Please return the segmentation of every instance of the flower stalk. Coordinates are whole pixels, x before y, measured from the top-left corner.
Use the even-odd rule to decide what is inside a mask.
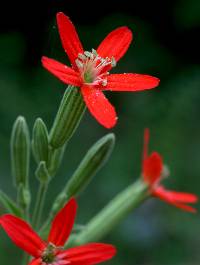
[[[107,206],[106,206],[95,216],[91,220],[80,233],[71,237],[69,242],[67,246],[73,246],[86,243],[95,240],[99,240],[108,234],[115,226],[119,224],[121,220],[125,217],[134,209],[146,199],[149,195],[148,190],[148,186],[142,180],[138,180],[133,184],[129,186],[110,201]]]
[[[32,221],[33,227],[37,229],[40,223],[42,211],[44,206],[45,199],[48,187],[48,182],[40,182],[40,184],[36,200],[35,208],[34,209]]]

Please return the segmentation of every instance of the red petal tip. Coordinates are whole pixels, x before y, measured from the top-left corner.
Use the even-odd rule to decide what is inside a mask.
[[[150,156],[145,159],[143,165],[143,172],[144,180],[151,186],[153,186],[156,182],[160,180],[161,174],[163,169],[163,165],[162,158],[157,152],[153,152]]]
[[[64,14],[64,13],[60,11],[61,12],[57,12],[56,17],[58,19],[61,17],[67,17],[69,20],[69,17]]]
[[[81,91],[85,102],[88,108],[91,113],[101,125],[108,129],[114,127],[117,121],[117,118],[114,106],[112,106],[101,90],[96,89],[95,87],[85,85],[81,87]]]

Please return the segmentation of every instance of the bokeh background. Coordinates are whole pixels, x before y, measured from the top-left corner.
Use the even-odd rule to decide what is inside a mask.
[[[117,126],[112,130],[116,135],[116,146],[109,161],[79,198],[78,222],[84,224],[116,194],[139,177],[141,168],[141,156],[144,127],[149,127],[151,131],[150,149],[160,151],[172,174],[165,182],[168,187],[179,190],[193,192],[200,195],[200,127],[199,123],[200,111],[200,55],[199,51],[200,5],[199,0],[151,1],[89,1],[77,1],[67,0],[15,2],[9,1],[5,2],[0,11],[0,187],[14,199],[16,195],[11,179],[9,144],[12,125],[18,115],[25,115],[31,132],[36,117],[42,117],[50,128],[63,93],[66,87],[41,67],[40,58],[45,55],[67,63],[68,59],[61,47],[55,20],[56,11],[62,11],[71,17],[87,50],[96,47],[106,34],[118,26],[127,25],[133,30],[134,40],[127,53],[114,70],[118,72],[132,72],[153,74],[161,79],[160,87],[149,92],[129,93],[108,93],[109,100],[116,106],[119,119]],[[108,264],[122,265],[194,265],[200,262],[199,240],[200,236],[200,214],[190,215],[154,199],[150,199],[124,220],[104,241],[114,243],[118,248],[118,256]],[[75,135],[68,145],[60,171],[50,187],[43,217],[47,215],[53,199],[76,168],[85,153],[93,143],[109,131],[103,128],[87,113]],[[1,230],[0,235],[0,264],[20,264],[20,252]],[[37,185],[34,175],[35,164],[32,160],[30,176],[34,202]]]

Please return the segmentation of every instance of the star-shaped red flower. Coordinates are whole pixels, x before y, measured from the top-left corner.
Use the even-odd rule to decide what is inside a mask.
[[[51,229],[47,241],[43,241],[38,235],[26,222],[19,218],[9,214],[4,215],[0,217],[0,224],[13,242],[15,244],[29,254],[35,258],[28,264],[31,265],[78,265],[90,265],[97,264],[110,259],[115,255],[116,251],[114,246],[108,244],[96,243],[90,243],[85,245],[72,248],[66,250],[62,249],[65,243],[69,236],[73,226],[75,218],[77,206],[75,199],[71,199],[66,205],[56,216],[52,223]]]
[[[84,50],[78,36],[75,28],[69,18],[62,13],[57,13],[57,23],[63,47],[69,58],[73,67],[69,67],[57,61],[46,57],[42,57],[42,63],[45,68],[65,83],[79,87],[85,102],[92,115],[95,117],[98,122],[107,128],[111,128],[116,124],[117,118],[115,110],[102,92],[107,90],[114,91],[139,91],[156,87],[159,83],[159,79],[148,75],[130,73],[124,74],[110,74],[109,71],[115,66],[117,62],[126,52],[132,40],[132,32],[126,27],[120,27],[110,33],[101,43],[95,51],[93,48],[91,52],[85,51]]]
[[[162,179],[163,175],[164,167],[162,158],[159,153],[155,152],[152,152],[149,156],[148,154],[149,132],[148,128],[147,130],[146,128],[144,135],[144,140],[143,161],[142,176],[144,180],[149,186],[149,190],[152,195],[168,203],[173,205],[186,211],[192,212],[196,212],[196,209],[186,204],[195,203],[196,203],[198,199],[196,195],[188,193],[178,192],[165,189],[160,183]]]

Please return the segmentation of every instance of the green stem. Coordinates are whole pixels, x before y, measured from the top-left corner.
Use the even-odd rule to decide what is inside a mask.
[[[106,235],[124,218],[135,208],[145,200],[148,196],[148,188],[146,184],[142,180],[138,180],[138,181],[128,187],[120,193],[113,199],[110,202],[107,206],[100,211],[97,215],[93,217],[91,221],[86,225],[84,230],[77,235],[72,236],[67,246],[81,245],[91,241],[94,242],[100,239]]]
[[[33,226],[36,230],[37,229],[39,224],[40,224],[41,215],[43,210],[45,198],[46,196],[48,186],[48,182],[46,183],[42,183],[41,181],[37,196],[35,207],[33,215]]]

